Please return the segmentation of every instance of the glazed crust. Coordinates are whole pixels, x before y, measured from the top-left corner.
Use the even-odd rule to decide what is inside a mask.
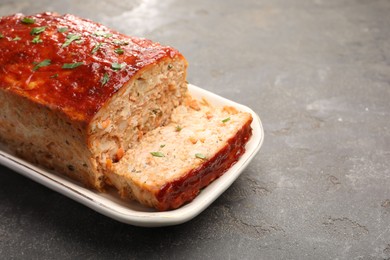
[[[178,57],[184,60],[181,54],[173,48],[164,46],[149,40],[126,36],[97,23],[70,15],[60,15],[53,13],[45,13],[27,17],[20,14],[0,18],[0,50],[0,89],[11,91],[51,108],[64,112],[70,119],[88,123],[104,104],[127,82],[140,70],[167,57],[171,58]],[[64,64],[73,64],[79,62],[83,64],[72,69],[63,68]],[[46,60],[50,60],[50,65],[39,67],[39,63]],[[35,21],[30,24],[23,22],[26,17]],[[115,64],[121,64],[122,69],[116,69]],[[36,29],[42,28],[45,30],[41,32]]]

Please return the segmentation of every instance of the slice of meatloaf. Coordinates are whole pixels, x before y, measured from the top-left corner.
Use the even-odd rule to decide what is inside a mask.
[[[223,107],[215,108],[204,102],[188,99],[185,105],[180,106],[175,109],[169,124],[155,129],[147,133],[141,141],[128,150],[120,161],[110,166],[107,175],[109,180],[119,191],[121,196],[137,200],[141,203],[161,210],[174,209],[193,199],[201,189],[223,174],[228,168],[238,160],[245,150],[245,144],[251,136],[251,128],[252,116],[248,113],[238,111],[231,107]]]
[[[118,161],[128,149],[148,131],[167,123],[174,108],[181,104],[187,89],[185,80],[187,63],[182,55],[176,50],[145,39],[126,36],[96,23],[70,15],[59,15],[52,12],[29,16],[18,14],[0,18],[0,140],[8,145],[19,155],[30,161],[37,163],[81,181],[87,185],[101,190],[104,185],[103,168],[107,161]]]

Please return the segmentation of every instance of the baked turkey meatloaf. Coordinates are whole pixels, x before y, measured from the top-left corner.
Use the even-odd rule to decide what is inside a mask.
[[[186,59],[176,50],[145,39],[126,36],[97,23],[70,15],[60,15],[53,13],[44,13],[31,16],[17,14],[0,18],[0,140],[6,143],[21,157],[67,175],[101,191],[105,183],[103,169],[107,161],[118,161],[128,149],[148,131],[167,123],[174,108],[181,104],[187,89],[186,80]]]
[[[106,184],[115,187],[123,197],[137,200],[141,203],[161,210],[174,209],[195,198],[199,191],[221,175],[238,160],[245,150],[245,145],[251,135],[251,115],[229,107],[212,107],[206,100],[198,101],[192,98],[187,91],[185,58],[176,50],[145,39],[126,36],[93,22],[70,15],[60,15],[52,13],[45,13],[32,16],[14,15],[0,18],[0,141],[6,144],[19,156],[80,181],[90,187],[103,191]]]

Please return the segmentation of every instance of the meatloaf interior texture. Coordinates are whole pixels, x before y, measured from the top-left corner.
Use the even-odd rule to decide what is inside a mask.
[[[105,186],[104,167],[109,162],[115,162],[147,132],[168,122],[173,109],[181,104],[187,90],[185,78],[187,64],[183,56],[174,49],[145,39],[126,36],[96,23],[70,15],[60,15],[53,13],[43,13],[38,15],[28,16],[18,14],[0,18],[0,140],[5,143],[20,156],[28,160],[67,175],[101,191]]]
[[[251,136],[251,126],[252,118],[251,114],[238,111],[231,107],[212,107],[205,99],[201,102],[188,98],[186,103],[176,108],[173,113],[169,124],[150,131],[140,141],[127,151],[124,157],[117,163],[113,164],[107,174],[108,178],[119,191],[122,197],[139,200],[142,204],[154,207],[159,210],[175,209],[195,198],[201,189],[223,174],[228,168],[238,160],[245,150],[245,144]]]

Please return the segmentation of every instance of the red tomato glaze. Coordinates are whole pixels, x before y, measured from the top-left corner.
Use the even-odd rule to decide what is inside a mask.
[[[26,16],[19,14],[0,18],[0,88],[8,90],[23,96],[35,102],[63,112],[73,120],[89,121],[108,100],[114,94],[141,69],[165,57],[182,56],[174,48],[162,46],[150,40],[126,36],[96,23],[70,15],[60,15],[53,13],[44,13],[31,16]],[[63,68],[64,64],[75,68]]]

